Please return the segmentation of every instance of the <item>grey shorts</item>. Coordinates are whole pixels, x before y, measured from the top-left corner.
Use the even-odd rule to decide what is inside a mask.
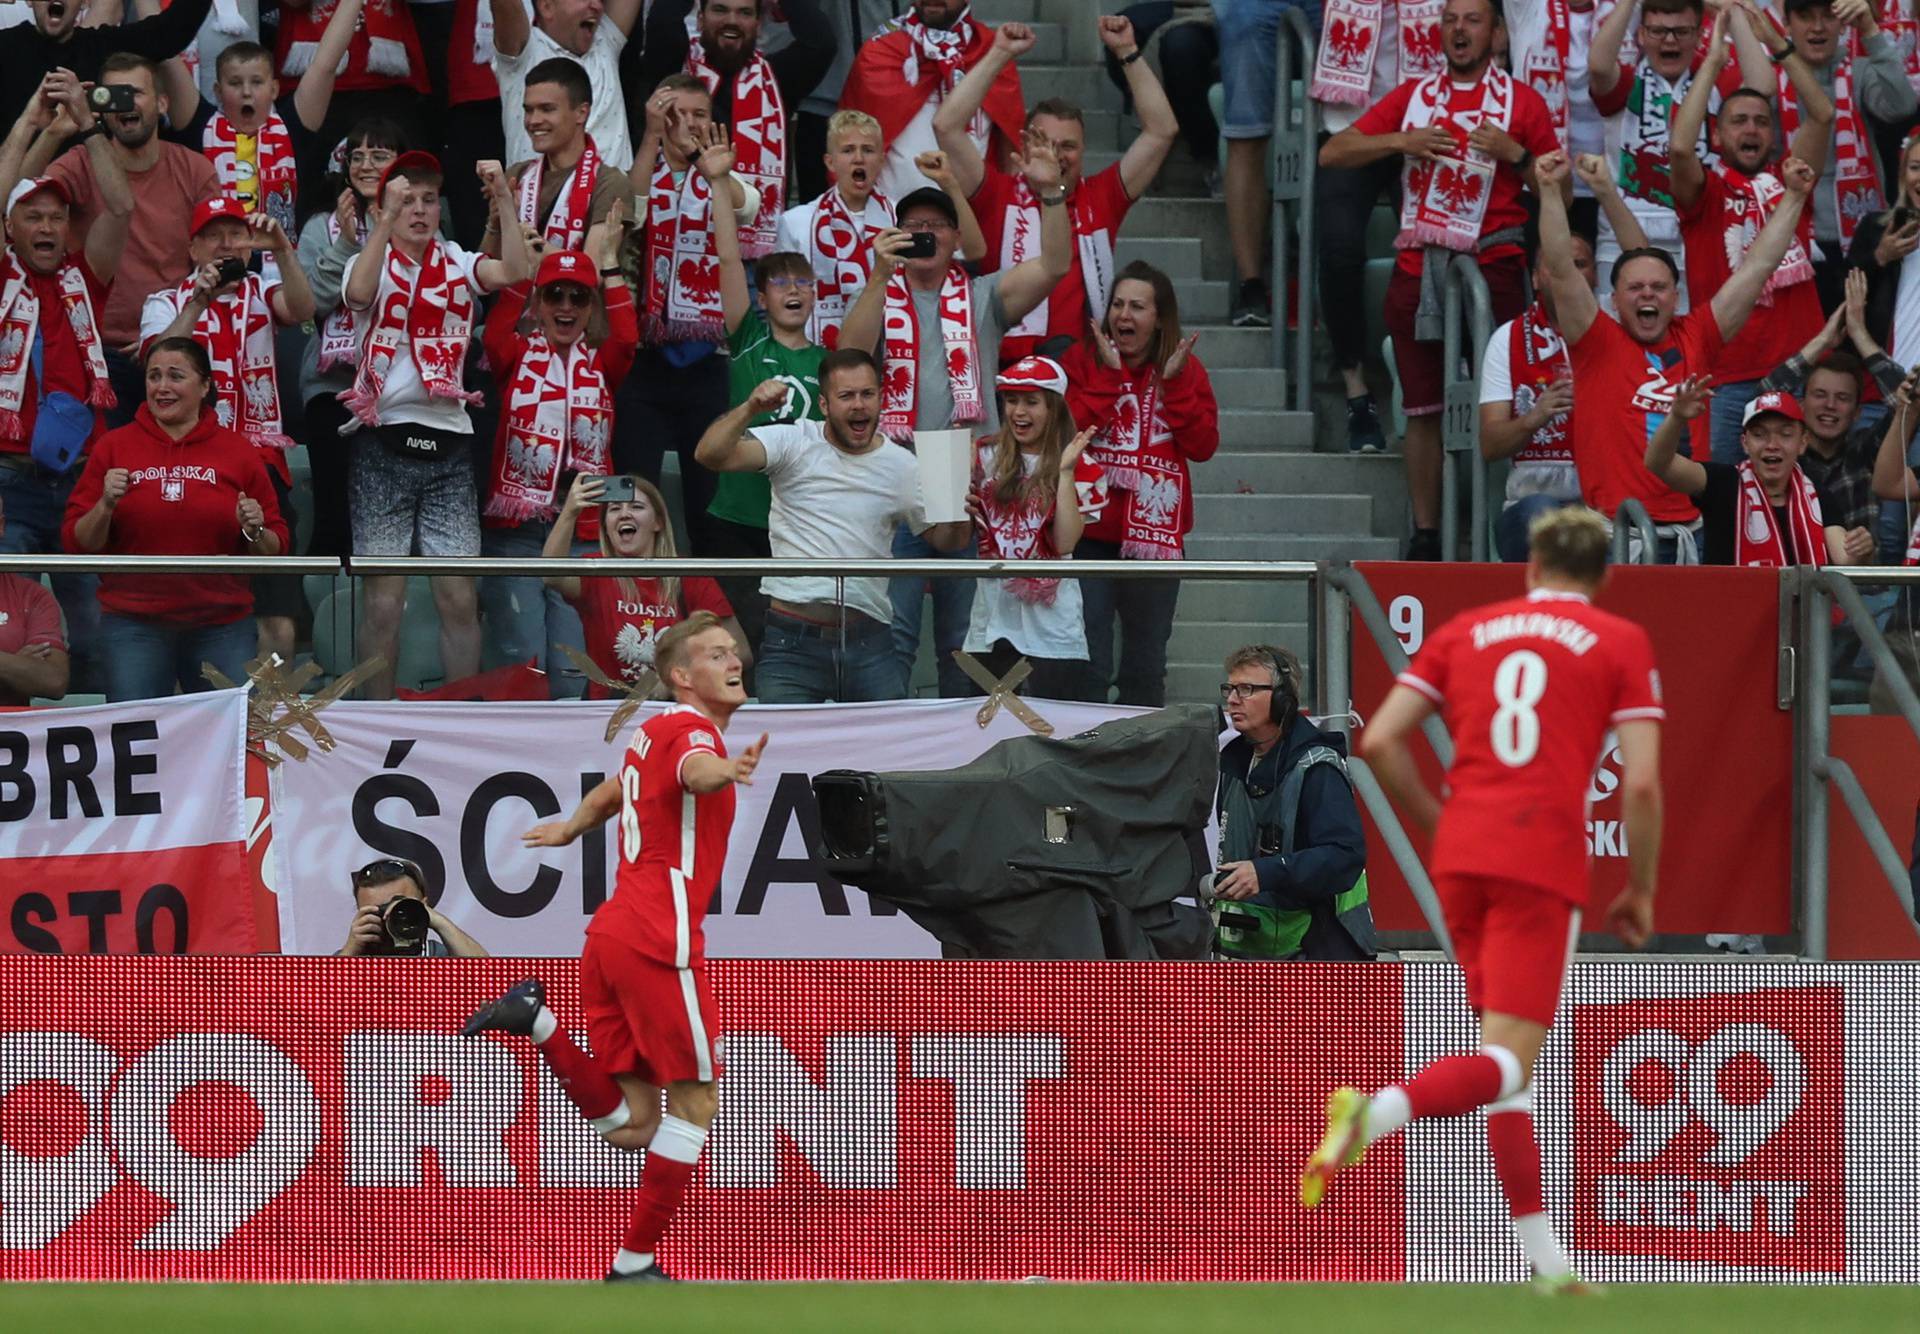
[[[351,438],[349,503],[354,555],[461,557],[481,554],[479,507],[468,449],[455,449],[442,459],[420,459],[399,455],[380,442],[370,431],[362,430]]]

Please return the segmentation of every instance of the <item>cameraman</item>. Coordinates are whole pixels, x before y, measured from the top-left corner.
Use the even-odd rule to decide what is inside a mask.
[[[1220,924],[1219,952],[1240,957],[1313,961],[1362,961],[1375,957],[1375,934],[1367,899],[1364,835],[1345,767],[1345,738],[1319,729],[1300,712],[1301,664],[1289,649],[1252,644],[1228,656],[1221,703],[1236,737],[1222,750],[1216,808],[1220,826],[1220,863],[1214,887]]]
[[[428,904],[423,873],[417,863],[397,858],[380,858],[352,873],[351,880],[356,909],[340,956],[447,956],[467,958],[490,957],[481,945]],[[437,934],[441,939],[430,939],[429,933]]]

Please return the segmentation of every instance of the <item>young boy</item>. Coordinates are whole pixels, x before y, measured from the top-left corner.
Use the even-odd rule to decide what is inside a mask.
[[[873,264],[872,239],[878,232],[894,225],[894,205],[875,188],[885,157],[885,143],[878,120],[861,111],[841,110],[828,120],[825,165],[832,184],[822,196],[782,213],[776,249],[802,255],[808,260],[815,280],[815,294],[806,336],[827,348],[836,346],[840,323],[865,286]]]

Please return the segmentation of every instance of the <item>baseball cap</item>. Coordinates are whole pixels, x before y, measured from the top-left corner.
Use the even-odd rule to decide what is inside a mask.
[[[1776,390],[1759,394],[1747,403],[1742,416],[1743,429],[1758,417],[1768,413],[1777,413],[1791,420],[1804,423],[1805,419],[1803,410],[1798,400],[1791,395]]]
[[[215,220],[228,219],[246,223],[249,217],[248,208],[239,200],[229,195],[201,201],[196,207],[191,218],[190,236],[196,236]]]
[[[545,254],[538,267],[535,277],[535,287],[542,287],[556,283],[573,283],[594,290],[600,286],[597,270],[587,255],[577,250],[554,250]]]
[[[944,190],[932,187],[922,187],[911,192],[898,202],[895,212],[896,218],[904,218],[907,213],[917,207],[930,207],[941,213],[953,225],[958,226],[957,208]]]
[[[6,211],[9,212],[29,196],[43,190],[52,191],[64,203],[71,206],[72,199],[65,185],[56,178],[43,176],[38,178],[27,178],[19,180],[12,188],[7,199]]]
[[[420,150],[410,150],[400,154],[383,172],[380,180],[379,193],[383,198],[388,181],[396,175],[411,178],[414,174],[425,173],[444,176],[442,165],[436,155]]]
[[[999,373],[996,379],[996,388],[1002,390],[1047,390],[1064,395],[1069,387],[1066,373],[1059,363],[1047,357],[1031,356],[1022,359]]]

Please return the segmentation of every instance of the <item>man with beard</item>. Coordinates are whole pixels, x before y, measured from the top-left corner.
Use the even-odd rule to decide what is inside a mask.
[[[1680,276],[1670,254],[1654,246],[1623,252],[1613,267],[1612,286],[1617,318],[1601,311],[1595,294],[1574,266],[1566,205],[1560,189],[1571,171],[1564,153],[1552,153],[1538,163],[1541,245],[1560,332],[1569,347],[1578,409],[1573,418],[1573,453],[1586,503],[1611,519],[1625,498],[1640,500],[1660,531],[1660,559],[1690,563],[1699,514],[1690,498],[1649,471],[1643,464],[1646,443],[1672,412],[1676,387],[1690,375],[1701,375],[1714,365],[1728,340],[1738,334],[1791,242],[1815,177],[1811,167],[1790,157],[1778,171],[1786,191],[1741,262],[1707,307],[1676,317]],[[1707,457],[1706,420],[1698,415],[1690,422],[1692,458]]]
[[[641,14],[642,0],[534,0],[531,24],[526,0],[489,0],[493,19],[494,72],[499,86],[508,162],[521,161],[537,155],[522,121],[521,108],[530,70],[556,57],[572,57],[584,67],[590,80],[592,113],[585,127],[607,164],[624,171],[631,166],[634,153],[621,77],[621,55]]]
[[[760,215],[740,231],[741,252],[749,261],[774,251],[780,218],[787,208],[788,117],[831,65],[835,54],[834,36],[819,0],[785,0],[782,7],[793,41],[774,55],[758,54],[763,0],[699,0],[697,19],[690,21],[695,0],[657,0],[646,17],[646,44],[639,61],[638,78],[629,77],[627,85],[636,99],[669,74],[684,72],[697,76],[712,95],[712,119],[731,128],[739,172],[761,192]]]
[[[871,114],[880,124],[889,151],[880,182],[881,192],[896,201],[931,183],[914,164],[919,155],[939,147],[932,122],[941,102],[955,93],[964,75],[987,57],[994,40],[994,30],[974,18],[966,0],[913,0],[912,12],[881,31],[859,49],[842,94],[841,107]],[[984,157],[994,161],[1019,144],[1026,109],[1016,67],[1010,63],[1003,68],[967,125],[967,133]]]
[[[116,52],[134,54],[157,62],[177,55],[192,41],[212,9],[212,0],[178,0],[162,13],[122,26],[80,27],[86,7],[82,0],[42,0],[32,5],[32,22],[17,24],[0,32],[0,123],[11,123],[40,85],[43,76],[58,68],[70,69],[82,83],[99,79],[105,59]]]
[[[1816,490],[1797,465],[1806,443],[1805,414],[1797,399],[1776,391],[1757,395],[1744,407],[1742,437],[1745,460],[1737,466],[1714,461],[1698,462],[1677,453],[1689,423],[1704,413],[1711,395],[1707,376],[1690,376],[1675,387],[1670,411],[1648,443],[1644,460],[1647,469],[1673,490],[1695,498],[1702,516],[1702,564],[1773,568],[1845,562],[1846,540],[1843,529],[1824,524]]]
[[[1496,0],[1447,0],[1440,23],[1447,69],[1408,80],[1320,148],[1321,165],[1352,170],[1393,156],[1403,158],[1398,259],[1386,296],[1385,323],[1391,337],[1408,421],[1403,450],[1414,522],[1407,559],[1444,560],[1439,535],[1442,469],[1441,421],[1444,393],[1441,288],[1444,268],[1458,251],[1476,255],[1491,296],[1493,320],[1512,320],[1526,306],[1526,266],[1521,241],[1527,214],[1521,194],[1532,160],[1558,148],[1548,110],[1540,95],[1493,63],[1494,45],[1505,28]]]
[[[1692,307],[1704,307],[1724,284],[1784,191],[1770,167],[1777,155],[1772,98],[1748,88],[1735,89],[1722,99],[1715,126],[1720,161],[1708,167],[1694,151],[1713,85],[1727,62],[1727,10],[1715,18],[1707,54],[1674,119],[1670,156],[1670,180],[1686,254],[1685,273]],[[1715,390],[1710,411],[1712,458],[1732,466],[1742,458],[1743,408],[1759,392],[1760,380],[1818,330],[1822,320],[1810,252],[1813,218],[1803,213],[1794,241],[1738,337],[1731,339],[1711,369]],[[1803,57],[1768,22],[1750,23],[1746,11],[1735,9],[1730,23],[1755,34],[1791,81],[1803,114],[1787,151],[1820,173],[1826,163],[1834,109]]]
[[[740,404],[711,424],[696,453],[700,464],[720,472],[764,471],[771,483],[770,544],[775,559],[886,559],[899,524],[942,551],[960,550],[972,539],[969,522],[928,524],[922,505],[915,457],[880,433],[881,373],[870,353],[845,346],[822,358],[818,374],[826,419],[747,429],[752,419],[781,409],[792,389],[780,380],[764,381]],[[764,703],[895,700],[907,692],[891,642],[891,607],[886,579],[780,574],[761,581],[770,603],[756,665],[758,698]]]
[[[130,229],[115,280],[98,315],[117,406],[107,412],[109,428],[127,424],[144,398],[144,379],[138,361],[141,311],[148,293],[177,286],[194,268],[188,249],[196,206],[222,194],[215,168],[202,153],[158,137],[158,124],[168,109],[168,99],[159,90],[157,66],[147,58],[122,52],[109,57],[100,65],[100,85],[132,89],[133,109],[104,115],[85,134],[104,133],[139,207],[140,226]],[[94,160],[85,145],[76,145],[45,167],[46,176],[60,183],[71,201],[69,248],[80,249],[97,219],[112,210],[97,179]],[[29,176],[73,133],[74,125],[56,120],[29,150],[25,171]]]
[[[507,176],[521,226],[528,231],[529,241],[539,252],[569,250],[600,254],[604,224],[618,202],[631,198],[631,184],[622,171],[604,162],[587,127],[592,118],[591,83],[584,68],[570,57],[557,57],[535,66],[528,74],[522,99],[523,126],[537,157],[511,165]],[[480,249],[498,258],[500,252],[498,219],[490,216]]]
[[[1903,51],[1876,23],[1874,5],[1867,0],[1784,0],[1786,33],[1834,107],[1834,146],[1821,174],[1812,199],[1813,232],[1822,256],[1813,266],[1823,311],[1841,304],[1846,260],[1860,221],[1884,208],[1884,195],[1874,151],[1873,124],[1903,126],[1916,111],[1916,94],[1905,70]],[[1770,92],[1778,92],[1781,126],[1791,129],[1801,111],[1797,88],[1782,75]],[[1853,29],[1858,51],[1850,56],[1842,51],[1849,25]]]

